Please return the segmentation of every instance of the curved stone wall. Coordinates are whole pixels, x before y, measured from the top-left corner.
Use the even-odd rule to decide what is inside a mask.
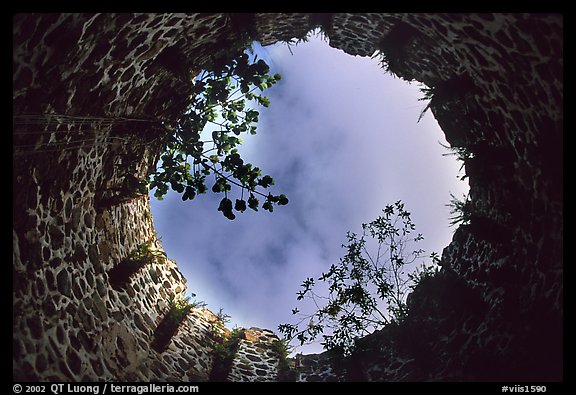
[[[14,380],[208,380],[213,362],[214,314],[196,308],[186,318],[164,353],[150,347],[156,328],[168,309],[167,299],[183,292],[186,283],[173,261],[157,258],[133,274],[124,288],[110,285],[110,270],[126,262],[144,243],[161,252],[154,232],[147,199],[130,190],[130,181],[146,175],[155,164],[163,131],[162,120],[173,118],[183,109],[191,86],[191,76],[217,59],[226,59],[255,38],[265,45],[302,36],[319,26],[334,46],[352,55],[369,56],[378,50],[388,70],[404,79],[422,81],[434,90],[431,109],[452,146],[466,150],[472,208],[470,225],[461,226],[442,256],[442,274],[417,288],[410,298],[411,313],[402,328],[387,328],[362,340],[359,353],[343,361],[328,354],[300,357],[293,362],[297,380],[558,380],[562,378],[563,263],[562,224],[563,19],[561,15],[524,14],[18,14],[13,19],[13,373]],[[278,369],[272,346],[274,336],[266,333],[243,339],[228,379],[232,380],[274,380]]]

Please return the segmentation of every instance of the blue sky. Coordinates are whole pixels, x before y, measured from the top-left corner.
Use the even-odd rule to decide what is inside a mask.
[[[422,95],[419,84],[409,84],[384,72],[376,59],[354,57],[332,48],[320,38],[312,36],[309,42],[289,47],[285,44],[259,48],[256,53],[271,66],[271,72],[282,74],[282,80],[266,92],[272,106],[261,109],[257,136],[247,136],[240,151],[244,159],[274,177],[276,184],[270,192],[285,195],[291,200],[287,206],[275,207],[273,214],[266,211],[238,213],[234,221],[227,220],[217,208],[222,195],[209,193],[183,203],[177,193],[170,192],[162,202],[151,197],[151,207],[156,229],[169,258],[175,260],[188,281],[188,290],[215,312],[220,308],[232,317],[231,326],[268,328],[276,331],[278,324],[293,321],[291,309],[297,305],[296,294],[304,278],[318,276],[343,255],[347,231],[361,232],[361,224],[375,219],[386,205],[401,199],[412,214],[412,220],[425,239],[419,246],[430,252],[440,252],[450,241],[455,228],[449,226],[449,209],[450,193],[460,196],[468,191],[467,183],[459,180],[458,173],[461,164],[452,156],[443,156],[447,151],[438,143],[447,144],[432,114],[427,112],[418,124],[417,119],[427,102],[417,101]],[[303,352],[319,352],[318,345],[297,350]]]

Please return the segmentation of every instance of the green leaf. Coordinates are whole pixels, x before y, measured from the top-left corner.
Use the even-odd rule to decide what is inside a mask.
[[[258,211],[259,201],[253,194],[250,194],[250,196],[248,200],[248,207],[255,211]]]
[[[184,190],[184,186],[182,184],[174,182],[172,182],[171,185],[173,190],[174,190],[179,193],[182,193]]]
[[[223,215],[230,220],[234,220],[236,218],[235,214],[231,211],[225,211],[224,210]]]
[[[279,196],[278,205],[287,205],[289,201],[287,197],[283,194],[282,194]]]
[[[200,194],[202,194],[206,192],[207,191],[207,187],[202,183],[197,183],[199,184],[196,184],[197,193]]]
[[[257,97],[259,104],[267,108],[268,107],[270,106],[270,102],[268,98],[263,96],[261,97]]]
[[[246,209],[247,208],[245,200],[236,199],[235,206],[235,210],[240,212],[244,212]]]
[[[184,104],[185,112],[174,121],[165,123],[169,132],[162,143],[165,148],[160,157],[161,163],[157,172],[149,177],[149,187],[154,190],[154,195],[160,198],[166,194],[170,188],[182,194],[182,200],[192,200],[196,195],[207,191],[206,176],[216,173],[217,179],[212,188],[213,193],[229,192],[234,184],[255,193],[258,187],[267,188],[275,183],[271,176],[263,176],[260,169],[244,162],[236,148],[243,141],[237,137],[242,133],[256,134],[259,111],[246,106],[246,100],[253,100],[266,107],[271,103],[267,97],[251,93],[255,88],[268,89],[281,79],[280,74],[269,75],[270,68],[264,60],[242,54],[231,61],[214,61],[210,70],[204,70],[196,77],[189,102]],[[248,207],[258,212],[259,201],[251,192],[248,201],[237,199],[234,208],[242,213]],[[222,124],[220,130],[211,131],[213,145],[205,149],[205,142],[200,140],[208,123]],[[283,205],[289,201],[284,195],[276,196],[269,194],[263,207],[268,211],[273,211],[273,204]],[[233,219],[232,204],[228,199],[220,202],[219,210],[229,219]],[[148,185],[141,184],[142,193],[147,192]],[[215,167],[218,163],[223,165],[219,172]],[[237,95],[240,91],[243,95]]]
[[[193,200],[195,196],[195,191],[193,187],[189,186],[187,186],[183,195],[182,196],[182,200],[184,201],[188,199],[191,200]]]
[[[212,188],[212,192],[217,193],[221,193],[223,190],[223,188],[220,182],[216,182],[213,186]]]
[[[229,212],[232,210],[232,201],[229,199],[225,197],[220,201],[220,203],[218,209],[218,211]]]
[[[262,186],[263,188],[267,188],[272,185],[274,185],[274,181],[273,178],[268,175],[267,175],[258,180],[258,185]]]

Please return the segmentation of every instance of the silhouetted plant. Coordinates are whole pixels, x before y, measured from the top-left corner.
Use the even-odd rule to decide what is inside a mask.
[[[268,98],[254,92],[269,88],[282,78],[279,74],[269,75],[270,69],[264,60],[258,60],[256,55],[251,63],[249,55],[243,53],[226,64],[216,62],[210,70],[204,71],[196,78],[191,98],[184,114],[174,122],[166,122],[165,126],[169,131],[163,140],[163,153],[160,157],[160,166],[150,177],[150,188],[155,189],[154,196],[161,200],[170,188],[182,194],[182,200],[193,200],[197,194],[203,194],[208,190],[207,177],[213,174],[214,180],[211,190],[215,193],[225,193],[218,208],[228,219],[235,219],[234,211],[243,212],[248,208],[257,211],[260,204],[258,196],[264,199],[263,209],[273,212],[273,204],[284,205],[289,202],[285,195],[265,194],[257,189],[266,189],[275,184],[273,178],[268,175],[263,175],[259,168],[243,161],[236,147],[243,141],[238,137],[242,134],[256,135],[259,112],[247,105],[247,101],[253,101],[267,108],[270,103]],[[227,193],[232,190],[232,185],[241,188],[240,198],[233,204]],[[209,124],[216,128],[211,133],[211,140],[201,140],[201,134]]]
[[[279,41],[286,45],[292,56],[293,54],[291,46],[295,46],[299,45],[303,43],[309,42],[311,36],[315,36],[326,42],[329,42],[329,35],[327,30],[324,25],[330,23],[326,21],[330,18],[329,14],[318,14],[311,15],[311,19],[315,19],[310,23],[313,25],[318,24],[315,28],[304,35],[300,37],[292,37],[288,39],[283,39]]]
[[[420,92],[421,92],[425,95],[417,100],[420,101],[428,101],[428,103],[425,107],[421,112],[418,118],[417,122],[418,124],[424,115],[430,108],[434,94],[435,91],[433,87],[430,87],[424,86],[420,88]]]
[[[316,292],[316,281],[309,277],[302,284],[296,300],[311,299],[318,310],[310,314],[302,314],[297,307],[291,311],[301,319],[295,324],[282,324],[277,327],[287,341],[298,340],[301,345],[315,341],[321,335],[323,348],[336,350],[346,355],[352,352],[356,339],[390,323],[402,321],[407,313],[406,298],[409,291],[420,278],[419,274],[407,275],[406,270],[418,259],[425,257],[423,249],[408,250],[411,244],[423,240],[422,234],[412,235],[416,228],[402,202],[398,201],[383,210],[383,214],[370,223],[362,225],[363,232],[361,236],[348,232],[347,237],[348,243],[342,246],[347,252],[337,265],[332,264],[328,272],[321,275],[318,280],[328,285],[329,294],[325,296]],[[429,255],[435,265],[439,260],[438,254],[433,253]],[[430,273],[430,269],[422,269],[424,273]]]
[[[442,156],[456,156],[456,159],[462,162],[459,170],[459,174],[464,168],[465,164],[469,161],[474,158],[474,154],[468,148],[464,147],[454,147],[445,145],[439,142],[441,146],[450,151],[450,152],[442,154]],[[464,180],[467,176],[467,174],[460,177],[460,180]]]
[[[472,204],[469,198],[469,195],[463,195],[462,199],[456,198],[452,193],[450,194],[451,198],[450,203],[446,205],[451,208],[450,214],[452,215],[450,218],[450,226],[462,225],[466,225],[470,223],[472,212]]]
[[[409,81],[414,79],[414,77],[406,74],[408,69],[402,66],[405,63],[409,47],[416,37],[420,35],[418,31],[406,23],[399,22],[389,31],[379,43],[379,50],[374,55],[374,57],[379,57],[381,66],[387,72],[394,76],[398,76]]]

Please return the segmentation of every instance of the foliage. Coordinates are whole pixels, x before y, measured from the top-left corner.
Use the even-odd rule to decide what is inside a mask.
[[[231,317],[229,314],[225,313],[224,312],[222,308],[221,307],[216,315],[218,324],[219,323],[223,328],[228,322],[229,324]]]
[[[207,303],[203,301],[197,300],[189,301],[188,299],[188,302],[191,307],[192,308],[196,309],[203,308],[207,306]],[[195,296],[195,294],[192,295]]]
[[[439,271],[439,266],[440,258],[437,253],[432,253],[430,256],[433,261],[435,265],[429,265],[421,264],[420,267],[417,267],[414,272],[406,274],[409,278],[411,283],[409,286],[410,290],[412,291],[419,285],[424,281],[435,276]]]
[[[176,332],[181,323],[191,310],[193,308],[202,304],[202,302],[196,303],[191,303],[189,297],[183,298],[180,296],[173,296],[168,300],[169,310],[156,329],[154,335],[154,339],[151,344],[152,348],[159,352],[163,352],[168,346],[171,339]]]
[[[154,249],[152,245],[152,241],[148,242],[139,244],[135,250],[129,255],[131,260],[142,262],[144,264],[159,260],[157,258],[164,259],[167,257],[165,252]]]
[[[318,310],[311,314],[302,314],[297,307],[291,311],[300,318],[296,324],[282,324],[277,327],[287,341],[297,339],[301,345],[312,342],[322,335],[324,348],[336,350],[346,355],[352,352],[356,339],[388,324],[401,322],[407,314],[406,299],[408,292],[424,274],[406,274],[406,270],[417,260],[424,257],[422,249],[408,250],[411,243],[416,243],[424,239],[421,234],[414,235],[415,226],[401,200],[384,208],[383,214],[370,223],[362,225],[363,232],[361,236],[348,231],[346,244],[342,246],[347,252],[338,264],[332,264],[327,273],[323,273],[317,280],[328,286],[328,296],[323,296],[316,292],[317,281],[309,277],[302,284],[296,300],[311,299]],[[439,260],[438,254],[434,253],[429,255],[435,265]],[[425,276],[432,269],[422,269]]]
[[[297,373],[291,366],[288,358],[293,348],[286,339],[279,339],[271,342],[271,347],[272,351],[276,353],[279,359],[278,368],[278,381],[296,381],[296,377]]]
[[[139,244],[136,249],[131,252],[128,257],[120,262],[112,269],[108,272],[110,284],[116,289],[124,287],[127,283],[130,277],[146,264],[150,264],[154,262],[165,261],[167,255],[163,252],[152,249],[152,242],[148,242]]]
[[[450,156],[448,155],[456,156],[456,159],[462,162],[459,172],[463,170],[465,165],[470,159],[474,158],[474,154],[466,147],[455,147],[449,146],[439,143],[443,147],[449,150],[450,152],[442,154],[444,156]],[[465,173],[459,180],[464,180],[467,176]]]
[[[450,225],[453,226],[461,224],[466,225],[470,223],[472,212],[472,204],[469,195],[463,195],[462,199],[459,199],[451,193],[451,198],[450,203],[446,205],[451,208],[450,214],[452,215],[450,218]]]
[[[387,72],[394,76],[398,76],[409,81],[413,80],[414,76],[406,74],[409,70],[402,66],[405,64],[408,50],[413,43],[415,38],[421,34],[407,23],[399,22],[390,30],[378,44],[378,51],[373,55],[380,58],[381,67]]]
[[[430,107],[431,106],[435,91],[433,87],[432,88],[425,86],[424,86],[420,88],[420,92],[421,92],[425,95],[417,100],[420,101],[428,101],[428,103],[425,107],[421,112],[418,118],[417,123],[419,123],[424,115]]]
[[[286,360],[288,357],[293,347],[285,340],[287,339],[277,339],[279,340],[274,340],[271,344],[271,349],[278,355],[281,360]]]
[[[169,131],[164,139],[163,153],[160,157],[160,166],[150,177],[150,188],[155,189],[154,196],[160,199],[171,189],[182,194],[182,200],[193,200],[195,196],[207,192],[209,183],[207,177],[214,175],[214,181],[211,188],[212,192],[225,194],[218,208],[230,221],[235,218],[234,211],[243,212],[248,208],[258,212],[260,201],[258,196],[265,199],[262,208],[272,213],[274,204],[283,205],[289,203],[285,195],[266,194],[257,189],[267,189],[274,184],[274,179],[268,175],[263,175],[259,168],[243,161],[236,147],[243,141],[238,137],[243,134],[255,135],[259,112],[247,105],[247,101],[253,101],[262,106],[268,107],[270,103],[268,98],[254,91],[268,89],[282,78],[279,74],[269,75],[270,69],[266,62],[254,56],[253,63],[245,52],[226,64],[214,64],[210,71],[204,71],[196,78],[191,98],[184,114],[174,122],[167,122],[165,125]],[[228,195],[233,185],[241,188],[240,198],[233,204]],[[210,125],[216,129],[212,131],[210,140],[201,140],[201,134]]]
[[[212,381],[226,381],[228,375],[232,366],[233,360],[239,346],[240,340],[245,338],[244,329],[236,328],[220,342],[215,342],[212,344],[213,350],[213,364],[209,380]]]
[[[329,41],[327,32],[325,28],[321,25],[314,29],[309,31],[304,35],[299,37],[292,37],[288,39],[281,39],[280,42],[287,46],[287,48],[292,55],[294,55],[292,51],[291,46],[297,46],[304,43],[309,42],[310,37],[317,37],[326,42]],[[312,17],[317,16],[321,14],[314,14]]]

